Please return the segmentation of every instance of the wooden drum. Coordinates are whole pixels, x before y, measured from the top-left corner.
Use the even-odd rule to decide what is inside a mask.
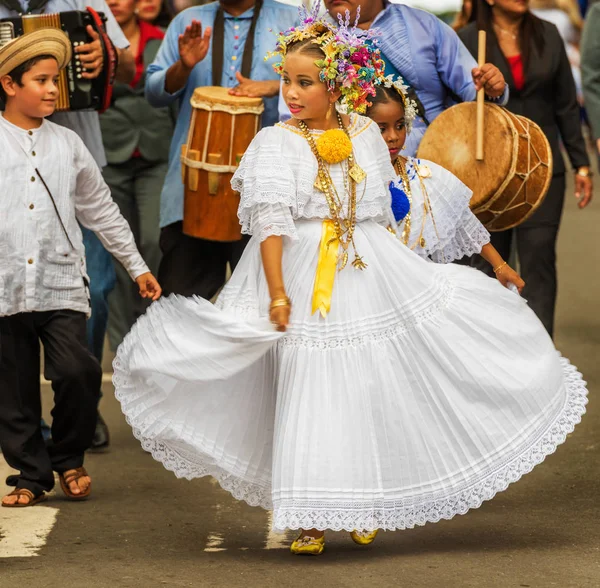
[[[187,143],[182,146],[181,160],[182,178],[185,187],[183,232],[190,236],[214,241],[231,242],[241,240],[241,229],[238,219],[239,194],[232,190],[230,181],[244,153],[259,129],[261,115],[264,109],[262,98],[233,97],[225,87],[202,87],[196,89],[191,99],[192,113]]]
[[[548,190],[552,176],[552,153],[548,140],[540,127],[527,118],[513,114],[494,104],[485,104],[484,161],[475,160],[476,136],[476,103],[462,103],[447,110],[438,116],[427,130],[419,147],[417,156],[434,162],[449,170],[474,192],[470,204],[472,210],[489,231],[500,231],[512,228],[527,220],[541,204]]]

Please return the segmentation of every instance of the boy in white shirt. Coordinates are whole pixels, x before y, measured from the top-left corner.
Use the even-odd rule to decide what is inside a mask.
[[[89,312],[89,292],[85,264],[85,254],[79,222],[96,233],[104,245],[126,268],[139,287],[141,295],[155,300],[161,295],[161,288],[137,251],[131,230],[110,195],[99,168],[79,137],[73,132],[44,119],[54,112],[58,95],[57,81],[59,72],[71,58],[71,45],[67,35],[55,29],[42,29],[9,42],[0,49],[0,87],[6,106],[0,120],[0,313],[0,446],[8,464],[20,473],[15,479],[17,489],[1,500],[4,507],[31,506],[43,500],[54,484],[53,470],[58,473],[62,488],[68,498],[79,500],[89,497],[92,483],[83,465],[84,455],[94,436],[102,368],[86,347],[86,316]],[[39,380],[40,339],[44,343],[45,375],[52,383],[55,396],[51,444],[46,448],[40,430],[41,406]]]

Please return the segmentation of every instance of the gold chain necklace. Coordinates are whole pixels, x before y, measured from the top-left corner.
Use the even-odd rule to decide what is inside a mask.
[[[348,194],[348,208],[346,218],[342,217],[343,201],[339,196],[333,182],[327,166],[318,151],[316,143],[306,124],[302,120],[298,120],[298,124],[317,161],[318,167],[317,188],[324,193],[330,210],[331,219],[334,225],[336,235],[343,250],[339,272],[346,267],[348,260],[348,249],[351,244],[355,255],[352,265],[355,269],[364,269],[368,266],[357,253],[354,241],[354,233],[356,225],[356,207],[357,203],[356,192],[357,180],[354,176],[353,171],[355,167],[363,173],[359,166],[355,166],[353,152],[348,158],[348,169],[346,173],[343,169],[344,183],[349,187]],[[341,116],[337,113],[339,127],[349,136],[348,132],[343,123]]]
[[[493,26],[502,33],[506,35],[511,37],[514,41],[518,39],[518,34],[511,33],[511,32],[501,27],[495,23],[493,23]]]
[[[397,157],[393,164],[402,181],[405,192],[409,201],[409,211],[404,220],[404,227],[401,236],[401,240],[405,245],[409,245],[411,226],[412,198],[412,192],[404,160],[400,157]],[[409,246],[412,251],[419,245],[422,249],[427,245],[423,236],[427,215],[428,209],[427,203],[428,198],[425,196],[423,206],[423,216],[419,236],[413,244]],[[421,185],[424,195],[426,194],[425,188],[418,172],[417,175],[421,181]]]

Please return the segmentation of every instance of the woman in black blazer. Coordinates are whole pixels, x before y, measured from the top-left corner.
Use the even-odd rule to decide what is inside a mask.
[[[508,259],[515,239],[522,276],[526,283],[523,294],[552,336],[556,295],[556,243],[565,195],[565,167],[560,148],[561,139],[575,172],[575,190],[580,209],[588,205],[592,195],[592,186],[589,162],[581,129],[579,108],[576,97],[575,85],[563,42],[555,26],[534,16],[529,10],[528,0],[478,0],[477,9],[478,21],[487,31],[487,61],[497,66],[509,84],[510,98],[506,108],[510,111],[533,120],[543,129],[551,145],[554,162],[553,179],[545,201],[530,219],[515,229],[492,234],[492,242],[504,259]],[[457,33],[472,54],[477,57],[478,29],[476,22],[472,22]],[[487,272],[486,265],[474,259],[473,264]]]

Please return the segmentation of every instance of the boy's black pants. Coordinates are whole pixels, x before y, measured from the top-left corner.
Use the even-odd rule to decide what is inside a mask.
[[[16,478],[16,487],[29,489],[36,494],[53,489],[54,484],[53,471],[62,472],[82,466],[85,451],[90,446],[95,430],[102,375],[101,366],[86,347],[86,318],[83,313],[70,310],[22,313],[0,318],[0,446],[6,462],[20,473]],[[54,407],[52,411],[52,443],[46,447],[40,430],[41,408],[40,379],[40,340],[44,346],[44,376],[51,381],[54,394]]]

